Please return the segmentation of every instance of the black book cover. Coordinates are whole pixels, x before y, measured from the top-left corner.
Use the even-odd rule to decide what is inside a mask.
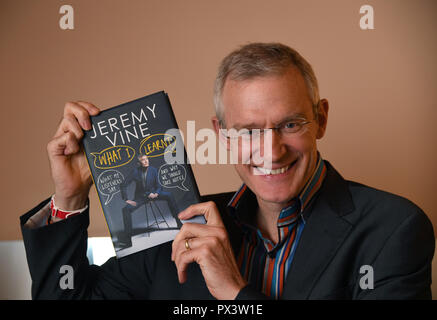
[[[118,258],[173,240],[184,222],[177,219],[177,214],[192,204],[199,202],[200,196],[191,167],[188,162],[182,138],[177,125],[168,96],[165,92],[161,91],[127,103],[102,111],[99,115],[91,117],[92,130],[86,132],[83,141],[84,149],[93,179],[111,236],[116,254]],[[206,223],[202,215],[189,220],[191,222]]]

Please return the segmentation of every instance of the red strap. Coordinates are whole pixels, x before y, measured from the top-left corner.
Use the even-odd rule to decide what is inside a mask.
[[[83,210],[75,211],[63,211],[58,208],[55,207],[53,197],[52,198],[50,204],[51,214],[51,218],[55,218],[64,219],[80,214]],[[50,224],[52,219],[49,219],[48,223]]]

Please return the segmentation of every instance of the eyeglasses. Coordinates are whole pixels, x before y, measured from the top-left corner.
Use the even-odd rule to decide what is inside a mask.
[[[243,141],[250,141],[257,140],[263,138],[265,134],[269,132],[269,130],[275,130],[279,133],[284,137],[297,136],[304,132],[303,131],[304,126],[312,122],[314,120],[301,119],[299,118],[294,120],[287,122],[280,126],[271,128],[267,128],[259,129],[261,128],[246,129],[242,129],[238,130],[233,128],[229,129],[221,129],[224,136],[228,139],[240,139]]]

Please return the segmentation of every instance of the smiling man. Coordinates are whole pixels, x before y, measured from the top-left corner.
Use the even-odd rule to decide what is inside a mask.
[[[239,163],[235,167],[239,175],[248,187],[256,195],[260,213],[258,216],[264,218],[270,217],[275,221],[279,212],[288,205],[291,200],[298,195],[315,171],[318,159],[316,140],[322,138],[326,128],[328,108],[327,100],[313,101],[306,87],[305,81],[299,70],[291,64],[279,74],[272,73],[245,80],[230,78],[224,85],[220,107],[226,106],[223,119],[213,118],[216,129],[219,123],[225,124],[229,127],[253,129],[258,128],[274,128],[271,133],[272,137],[271,150],[266,149],[263,156],[271,160],[271,171],[260,166]],[[274,237],[277,232],[273,232],[270,236]],[[306,65],[307,69],[311,72],[310,66]]]
[[[434,252],[434,235],[431,223],[423,211],[407,199],[344,179],[317,150],[317,140],[323,138],[327,125],[329,105],[327,99],[320,99],[316,77],[309,63],[294,50],[284,45],[275,43],[253,43],[242,47],[229,54],[220,65],[215,87],[216,116],[212,120],[215,130],[226,147],[238,153],[239,163],[234,166],[243,182],[239,191],[203,197],[204,202],[189,207],[178,215],[183,221],[197,215],[205,215],[206,225],[185,223],[174,241],[119,259],[112,258],[100,267],[89,266],[85,256],[88,219],[87,199],[91,183],[87,166],[79,145],[83,130],[90,130],[89,116],[98,114],[100,110],[90,103],[81,102],[67,103],[64,112],[64,117],[54,138],[47,146],[55,188],[54,200],[60,210],[76,213],[66,220],[55,218],[50,226],[42,226],[50,214],[49,199],[21,217],[23,236],[33,281],[33,298],[203,299],[431,299],[431,263]],[[73,265],[76,281],[74,290],[66,291],[58,289],[59,267],[64,264]],[[259,143],[265,163],[254,161],[253,141]]]

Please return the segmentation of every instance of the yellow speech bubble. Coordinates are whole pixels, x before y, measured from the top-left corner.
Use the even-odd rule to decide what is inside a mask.
[[[160,156],[171,151],[172,153],[176,146],[176,137],[172,135],[159,133],[149,136],[142,141],[140,147],[140,154],[143,154],[151,158]]]
[[[93,161],[95,167],[101,169],[108,169],[113,168],[120,167],[129,163],[133,159],[135,155],[135,151],[132,147],[123,145],[113,146],[105,149],[99,152],[95,152],[89,153],[94,156],[94,163]]]

